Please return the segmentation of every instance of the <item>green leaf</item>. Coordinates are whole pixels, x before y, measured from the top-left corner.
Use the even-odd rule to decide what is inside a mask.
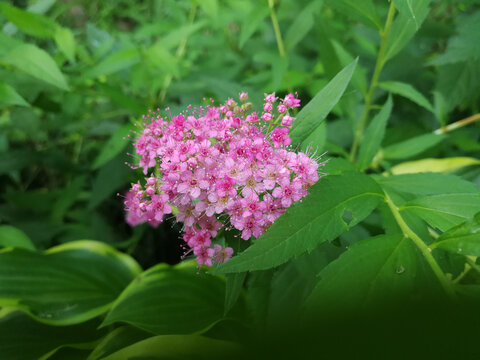
[[[99,63],[85,72],[84,76],[87,78],[93,78],[104,75],[108,75],[130,67],[133,65],[138,63],[141,59],[139,51],[135,48],[127,48],[118,51],[110,55]]]
[[[122,326],[111,331],[95,348],[88,357],[87,360],[96,360],[101,359],[115,352],[131,345],[140,341],[148,338],[153,336],[152,334],[136,328],[131,326]]]
[[[57,246],[42,253],[33,252],[22,249],[6,249],[0,252],[0,306],[9,306],[24,311],[40,322],[55,325],[68,325],[82,322],[95,317],[106,311],[121,292],[140,271],[138,264],[129,256],[118,252],[103,243],[84,240]]]
[[[226,277],[226,289],[224,309],[224,315],[228,314],[229,311],[233,308],[237,301],[242,291],[244,282],[246,277],[246,271],[241,273],[227,274]]]
[[[163,71],[168,74],[171,74],[177,77],[179,76],[179,69],[178,58],[171,53],[168,49],[164,47],[163,43],[157,42],[148,49],[146,53],[146,57],[150,64],[155,67]]]
[[[54,38],[58,48],[65,56],[71,63],[75,62],[75,51],[76,45],[74,36],[70,29],[61,27],[57,27]]]
[[[100,152],[93,162],[92,169],[96,169],[100,167],[105,164],[116,156],[127,146],[129,142],[126,138],[135,128],[131,123],[128,123],[123,126],[119,128],[113,133],[111,137],[103,146]]]
[[[451,158],[435,159],[431,159],[431,158],[408,162],[402,163],[393,167],[390,169],[392,174],[406,174],[410,173],[433,172],[452,172],[467,166],[475,165],[480,164],[480,160],[478,159],[466,157],[449,157]]]
[[[28,44],[23,44],[14,48],[4,56],[0,60],[7,64],[12,66],[40,80],[64,90],[69,90],[67,82],[55,62],[48,53],[34,45]]]
[[[409,139],[389,146],[383,149],[382,153],[384,159],[403,159],[412,157],[419,154],[428,149],[438,144],[445,139],[446,135],[444,134],[437,134],[429,133],[418,136]]]
[[[365,69],[360,65],[358,64],[352,77],[352,84],[356,85],[365,95],[368,91],[367,84],[367,77]],[[334,50],[342,66],[346,66],[354,60],[354,58],[339,42],[334,40],[330,40]]]
[[[340,10],[348,15],[353,16],[358,15],[361,19],[365,19],[371,22],[375,26],[379,29],[381,29],[382,25],[376,9],[377,8],[372,0],[328,0],[327,3],[331,6]]]
[[[301,150],[305,152],[307,151],[311,151],[319,153],[325,148],[325,144],[327,139],[327,129],[326,122],[322,122],[311,134],[309,134],[307,138],[303,141],[301,146]]]
[[[359,166],[362,171],[369,167],[375,155],[380,147],[385,134],[386,125],[390,117],[393,105],[391,96],[390,95],[385,104],[377,115],[372,120],[366,130],[360,147],[358,161]]]
[[[417,90],[411,85],[406,83],[400,82],[391,81],[389,82],[382,82],[378,85],[385,90],[390,92],[404,97],[409,99],[419,105],[423,107],[431,112],[435,112],[434,111],[433,107],[426,97]]]
[[[314,17],[319,10],[322,4],[323,4],[323,0],[318,0],[310,3],[296,16],[294,21],[287,31],[285,38],[285,45],[287,52],[293,49],[308,33],[312,28],[314,24]]]
[[[4,16],[18,28],[23,32],[29,35],[41,38],[50,38],[54,36],[56,29],[58,25],[50,19],[42,15],[22,10],[14,6],[12,6],[4,2],[0,3],[0,13]]]
[[[65,346],[85,345],[96,341],[104,335],[105,330],[97,330],[98,324],[98,320],[93,320],[72,326],[50,326],[38,322],[21,312],[13,312],[9,309],[3,308],[0,320],[0,358],[11,360],[19,360],[38,359],[47,354],[54,352],[58,349]]]
[[[448,194],[434,195],[416,199],[407,203],[401,207],[402,210],[410,212],[422,218],[431,226],[439,229],[442,231],[446,231],[452,227],[458,225],[467,220],[472,218],[476,213],[480,211],[480,193],[467,193],[461,194]]]
[[[353,245],[336,260],[327,265],[319,274],[318,282],[307,302],[307,306],[310,311],[324,311],[337,310],[341,311],[364,308],[373,305],[385,304],[386,302],[399,301],[403,298],[413,298],[418,290],[419,277],[426,270],[419,252],[411,240],[399,234],[393,235],[382,235],[358,242]]]
[[[31,250],[35,250],[35,246],[27,235],[22,231],[12,226],[6,225],[0,225],[0,247],[15,247],[27,249]]]
[[[206,0],[199,2],[199,6],[211,17],[215,19],[218,15],[218,9],[219,5],[218,4],[218,0]]]
[[[316,94],[314,98],[300,111],[292,125],[290,136],[294,145],[302,143],[311,133],[325,118],[331,110],[338,102],[345,90],[352,76],[358,60],[355,60],[338,73],[320,92]]]
[[[468,16],[462,17],[457,29],[457,35],[450,38],[448,42],[447,51],[428,63],[432,65],[441,65],[466,61],[471,60],[480,60],[480,49],[478,45],[478,35],[480,32],[480,11],[478,11]]]
[[[388,61],[390,59],[403,49],[404,46],[409,42],[421,25],[429,13],[429,4],[431,0],[416,0],[411,2],[411,13],[400,13],[398,17],[393,22],[389,36],[387,40],[384,62]],[[414,19],[411,14],[414,14]]]
[[[477,214],[474,218],[463,223],[445,232],[439,237],[436,240],[434,244],[432,244],[431,248],[439,248],[454,253],[465,255],[480,256],[480,214]]]
[[[406,16],[411,18],[414,22],[416,26],[416,30],[418,30],[420,26],[416,16],[416,11],[414,11],[414,0],[393,0],[395,4],[396,7],[400,13]]]
[[[404,193],[408,193],[421,196],[430,195],[454,193],[478,193],[480,190],[472,183],[454,175],[437,173],[420,173],[418,174],[409,174],[386,176],[375,176],[374,178],[383,188],[390,189]]]
[[[172,267],[165,265],[158,265],[146,271],[136,278],[125,290],[116,301],[103,323],[104,326],[118,322],[124,322],[156,334],[184,334],[201,332],[223,317],[225,290],[225,283],[218,278],[207,274],[198,273],[197,269],[191,264],[185,264],[182,266]]]
[[[30,107],[30,104],[20,95],[16,92],[16,90],[6,83],[0,82],[0,107],[4,106],[15,105]]]
[[[129,346],[110,355],[104,358],[104,360],[127,360],[136,358],[141,359],[228,359],[237,356],[241,348],[237,344],[226,341],[213,339],[196,335],[164,335],[152,337]]]
[[[259,238],[246,250],[213,270],[217,273],[227,273],[268,269],[279,265],[303,253],[311,251],[323,242],[332,240],[365,218],[377,206],[383,195],[378,185],[367,176],[360,173],[348,172],[341,175],[327,176],[309,189],[310,193],[301,203],[297,202],[292,206]]]
[[[244,21],[241,27],[239,39],[239,48],[242,49],[246,43],[250,38],[258,29],[263,22],[265,18],[269,15],[269,8],[265,4],[261,3],[254,7],[250,13],[244,17]]]

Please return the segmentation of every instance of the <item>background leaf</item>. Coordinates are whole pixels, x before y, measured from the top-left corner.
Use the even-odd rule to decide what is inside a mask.
[[[15,247],[27,249],[31,250],[35,250],[35,246],[27,235],[22,231],[12,226],[6,225],[0,225],[0,247]]]
[[[439,248],[454,253],[465,255],[480,256],[480,214],[477,214],[474,218],[463,223],[447,231],[440,236],[430,248]]]
[[[0,107],[4,106],[13,105],[17,105],[22,106],[29,107],[30,105],[25,99],[16,92],[16,90],[6,83],[0,82]]]
[[[395,94],[397,94],[409,99],[419,105],[423,107],[431,112],[434,112],[433,107],[429,101],[417,90],[411,85],[406,83],[394,81],[389,81],[387,82],[382,82],[378,85],[383,89]]]

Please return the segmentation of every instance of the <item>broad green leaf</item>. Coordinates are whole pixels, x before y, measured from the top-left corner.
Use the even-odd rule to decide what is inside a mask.
[[[478,45],[478,35],[480,32],[480,11],[477,10],[476,12],[468,16],[462,17],[457,28],[457,35],[450,38],[448,43],[447,50],[442,54],[430,61],[430,65],[441,65],[466,61],[471,60],[480,60],[480,48]]]
[[[240,34],[239,39],[239,48],[242,49],[246,43],[250,38],[258,29],[268,15],[269,13],[269,8],[262,3],[253,8],[249,14],[244,17],[244,21],[241,26]]]
[[[84,76],[88,78],[92,78],[97,77],[103,75],[108,75],[130,67],[133,65],[138,63],[141,59],[139,51],[135,48],[127,48],[118,51],[112,54],[106,58],[96,65],[85,72]],[[161,62],[161,59],[157,60]]]
[[[226,277],[226,289],[224,309],[224,315],[228,314],[229,311],[233,308],[242,292],[243,286],[246,276],[246,271],[241,273],[227,274]]]
[[[141,359],[223,359],[235,358],[239,354],[240,348],[237,344],[226,341],[213,339],[196,335],[163,335],[149,338],[124,348],[104,358],[104,360],[128,360],[136,358]]]
[[[146,271],[136,278],[124,291],[116,301],[103,323],[104,326],[118,322],[124,322],[156,334],[184,334],[201,332],[223,317],[225,290],[225,282],[216,277],[198,272],[193,264],[185,264],[182,266],[172,267],[165,265],[158,265]]]
[[[100,152],[93,162],[92,169],[96,169],[100,167],[112,159],[120,153],[128,144],[127,136],[135,129],[134,125],[127,123],[112,134],[111,138],[104,144]]]
[[[438,248],[462,255],[480,256],[480,214],[477,214],[474,218],[463,223],[443,233],[440,237],[436,239],[435,243],[431,245],[431,248]]]
[[[23,32],[29,35],[41,38],[50,38],[54,36],[56,29],[58,25],[49,18],[42,15],[19,9],[18,7],[12,6],[4,2],[0,3],[0,13],[4,16],[18,28]]]
[[[115,329],[108,334],[94,349],[88,357],[87,360],[96,360],[101,359],[115,352],[140,341],[148,338],[154,336],[152,334],[131,326],[122,326]]]
[[[381,29],[382,25],[376,9],[377,9],[373,1],[371,0],[328,0],[327,3],[331,6],[337,8],[348,15],[353,16],[357,15],[361,18],[369,21],[379,29]]]
[[[399,192],[413,194],[422,196],[429,195],[455,193],[478,193],[480,190],[472,183],[454,175],[437,173],[419,173],[417,174],[409,174],[385,176],[375,176],[374,178],[383,188],[392,189]]]
[[[219,6],[218,4],[218,0],[206,0],[199,2],[199,6],[211,17],[215,19],[218,15],[218,10]]]
[[[428,134],[420,135],[398,143],[385,147],[382,151],[382,155],[384,159],[403,159],[412,157],[419,154],[428,149],[438,144],[445,139],[446,135],[444,134],[436,134],[430,133]]]
[[[302,151],[313,152],[320,153],[324,150],[327,137],[327,129],[326,122],[322,122],[302,143],[301,148]]]
[[[28,107],[30,107],[30,104],[20,95],[16,92],[16,90],[6,83],[0,82],[0,108],[3,106],[16,105]]]
[[[404,47],[411,39],[415,34],[429,13],[429,4],[431,0],[416,0],[411,2],[411,13],[415,14],[415,19],[410,14],[400,13],[394,21],[387,41],[384,62],[388,61],[390,59],[403,49]]]
[[[28,44],[23,44],[14,48],[4,56],[0,60],[1,61],[18,69],[40,80],[55,86],[63,90],[69,90],[68,85],[63,75],[55,62],[48,53],[34,45]]]
[[[382,82],[378,85],[385,90],[398,95],[405,97],[428,110],[433,113],[434,111],[433,107],[426,97],[417,90],[411,85],[406,83],[400,82],[391,81],[389,82]]]
[[[74,36],[70,29],[61,27],[57,27],[54,37],[56,43],[59,49],[72,64],[75,60],[75,49],[76,45]]]
[[[404,211],[408,211],[424,219],[430,226],[440,229],[442,231],[446,231],[454,226],[458,225],[473,217],[476,213],[480,211],[480,193],[459,193],[455,194],[448,194],[434,195],[416,199],[407,203],[400,208]]]
[[[382,235],[358,242],[352,246],[338,258],[325,267],[319,274],[317,284],[307,302],[308,309],[313,312],[334,310],[339,311],[358,309],[393,301],[398,301],[409,298],[413,299],[418,291],[423,289],[419,288],[419,280],[424,274],[425,268],[419,252],[411,240],[397,233],[396,235]]]
[[[396,7],[400,13],[406,16],[411,18],[414,22],[416,26],[416,30],[418,30],[420,26],[419,21],[418,23],[416,12],[414,9],[414,5],[413,5],[417,0],[393,0]]]
[[[359,166],[362,171],[369,167],[375,155],[380,147],[385,134],[386,125],[390,117],[393,105],[391,96],[390,96],[380,111],[372,120],[366,130],[360,147],[358,161]]]
[[[118,252],[103,243],[84,240],[57,246],[42,253],[33,252],[23,249],[6,249],[0,252],[0,306],[9,306],[24,311],[40,322],[55,325],[68,325],[82,322],[95,317],[106,311],[122,291],[140,271],[138,264],[129,256]]]
[[[302,143],[311,133],[325,118],[331,110],[338,102],[345,90],[352,76],[358,60],[355,60],[341,71],[318,93],[315,96],[298,114],[292,125],[290,136],[294,145]]]
[[[105,334],[105,330],[97,330],[99,320],[91,320],[78,325],[68,326],[50,326],[36,321],[24,313],[4,308],[1,313],[0,324],[0,358],[7,360],[23,360],[38,359],[47,354],[54,352],[58,349],[65,346],[84,345],[98,341]]]
[[[382,192],[378,185],[366,175],[353,172],[348,172],[341,175],[326,176],[309,189],[310,193],[304,200],[293,205],[259,238],[245,251],[213,270],[217,273],[227,273],[268,269],[279,265],[303,253],[311,251],[323,242],[332,240],[368,216],[378,204],[382,197]]]
[[[286,33],[285,40],[285,45],[287,52],[293,49],[308,33],[312,28],[314,24],[314,17],[321,6],[324,0],[317,0],[311,2],[300,12],[296,16],[294,21],[291,25]]]
[[[434,159],[429,158],[410,162],[405,162],[395,166],[390,169],[393,174],[405,174],[412,173],[433,172],[437,172],[441,173],[446,172],[452,172],[464,167],[474,165],[480,164],[480,160],[478,159],[466,157],[450,157],[452,158]]]
[[[349,161],[345,159],[341,158],[326,158],[327,161],[325,165],[322,170],[325,174],[330,175],[339,175],[343,173],[344,172],[350,172],[355,171],[357,170],[353,164]]]
[[[9,225],[0,225],[0,247],[15,247],[27,249],[31,250],[35,250],[35,246],[27,235],[21,230]]]

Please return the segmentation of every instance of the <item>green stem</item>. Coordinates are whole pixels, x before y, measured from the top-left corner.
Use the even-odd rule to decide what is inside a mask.
[[[357,151],[360,144],[364,129],[367,122],[369,113],[372,108],[372,104],[373,96],[377,87],[380,74],[386,62],[385,56],[386,46],[395,12],[395,6],[393,1],[390,1],[390,5],[387,16],[384,28],[380,33],[381,41],[379,50],[373,75],[371,80],[369,89],[365,97],[365,105],[360,122],[355,132],[352,146],[350,154],[350,159],[353,163],[356,157]]]
[[[401,215],[397,206],[393,202],[387,193],[385,193],[385,199],[397,223],[401,229],[405,237],[410,238],[419,249],[439,281],[442,287],[449,297],[456,300],[456,294],[451,282],[442,270],[431,253],[431,250],[415,232],[410,228]]]
[[[270,9],[270,15],[273,27],[280,56],[284,57],[286,54],[284,45],[280,30],[279,24],[276,15],[274,8],[274,0],[268,0],[268,4]]]
[[[169,87],[173,79],[173,74],[168,74],[165,79],[163,84],[162,89],[159,95],[159,101],[163,104]],[[181,59],[184,55],[187,43],[188,38],[184,37],[181,41],[177,49],[176,54],[177,59]],[[196,1],[194,1],[189,14],[189,24],[192,25],[194,21],[196,15],[197,7]]]

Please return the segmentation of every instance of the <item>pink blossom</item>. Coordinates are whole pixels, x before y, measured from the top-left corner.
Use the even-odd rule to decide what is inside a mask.
[[[296,98],[293,94],[290,93],[284,98],[283,103],[285,106],[290,107],[299,107],[300,105],[300,99]]]

